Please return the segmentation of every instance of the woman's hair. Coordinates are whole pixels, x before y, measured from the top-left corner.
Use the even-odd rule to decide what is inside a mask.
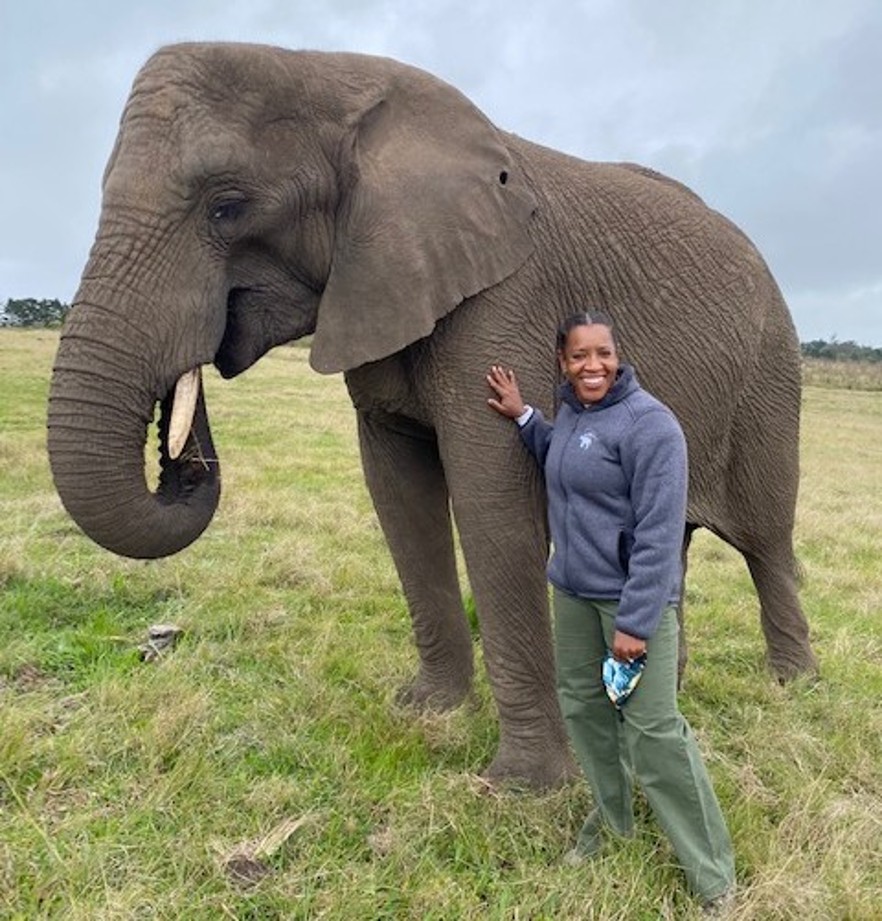
[[[576,313],[566,318],[557,329],[557,349],[562,352],[565,348],[569,332],[576,327],[598,324],[608,328],[617,351],[619,350],[619,343],[617,333],[611,317],[603,311],[588,310]]]

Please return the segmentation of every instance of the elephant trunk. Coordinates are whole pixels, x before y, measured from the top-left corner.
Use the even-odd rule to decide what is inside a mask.
[[[109,330],[115,323],[107,314],[78,303],[70,313],[57,353],[50,390],[48,424],[49,457],[55,486],[67,511],[89,537],[112,552],[134,558],[157,558],[176,553],[194,541],[207,528],[220,498],[220,471],[213,447],[201,383],[190,401],[193,425],[169,439],[174,393],[171,385],[148,369],[149,361],[131,344],[132,330],[127,329],[128,340]],[[160,476],[155,493],[149,488],[145,468],[145,445],[157,402],[160,406],[159,431]]]

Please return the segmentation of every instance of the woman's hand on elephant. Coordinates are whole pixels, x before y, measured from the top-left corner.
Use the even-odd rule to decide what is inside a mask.
[[[488,383],[498,397],[488,399],[488,404],[499,413],[511,419],[516,419],[524,413],[526,408],[522,399],[514,371],[505,369],[497,365],[492,365],[486,378]]]
[[[616,630],[613,642],[612,655],[619,661],[629,662],[642,656],[646,651],[646,640],[632,636],[626,633]]]

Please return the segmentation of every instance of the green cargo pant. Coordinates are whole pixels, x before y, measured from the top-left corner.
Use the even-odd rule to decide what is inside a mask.
[[[672,845],[692,889],[706,901],[720,895],[734,884],[734,864],[731,840],[693,734],[677,705],[678,622],[674,606],[665,610],[656,634],[647,642],[647,663],[640,682],[619,712],[606,695],[601,676],[602,661],[613,640],[617,602],[577,598],[554,589],[557,684],[560,704],[574,750],[590,785],[599,816],[586,833],[591,835],[602,823],[623,837],[633,835],[632,772],[645,794],[653,812]]]

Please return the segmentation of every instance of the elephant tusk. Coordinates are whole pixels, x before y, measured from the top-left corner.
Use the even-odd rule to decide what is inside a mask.
[[[173,460],[177,459],[183,450],[190,432],[201,385],[201,368],[197,367],[182,375],[176,383],[168,435],[168,449],[169,457]]]

